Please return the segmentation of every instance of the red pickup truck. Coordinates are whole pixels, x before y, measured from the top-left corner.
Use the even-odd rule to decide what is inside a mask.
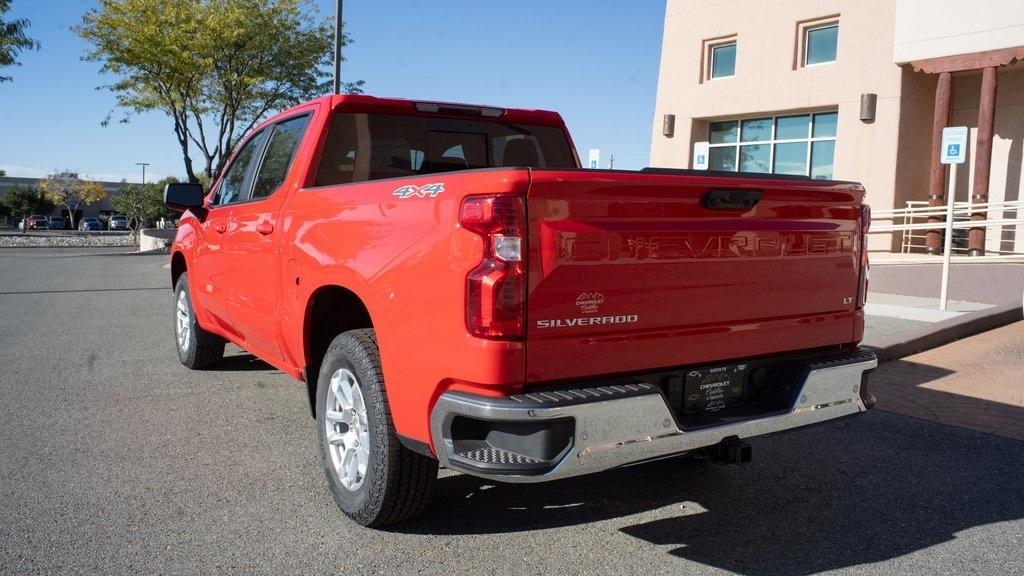
[[[439,466],[500,481],[537,483],[700,450],[715,461],[744,462],[751,456],[746,439],[863,412],[873,405],[866,376],[877,364],[874,354],[860,348],[868,273],[865,241],[870,216],[858,184],[793,177],[655,169],[636,171],[583,170],[562,119],[553,112],[352,96],[328,96],[297,106],[266,121],[244,139],[207,195],[197,184],[170,184],[165,191],[165,203],[185,211],[170,255],[179,359],[190,369],[213,368],[231,341],[306,384],[328,482],[341,509],[360,524],[378,526],[408,518],[425,507]]]

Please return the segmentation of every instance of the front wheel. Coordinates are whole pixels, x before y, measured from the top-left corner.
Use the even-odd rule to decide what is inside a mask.
[[[319,373],[316,412],[322,462],[330,489],[337,504],[347,516],[363,526],[375,527],[399,522],[418,514],[426,507],[437,476],[437,461],[409,450],[400,443],[393,424],[384,385],[378,348],[373,329],[362,329],[342,333],[333,340],[326,353]]]
[[[225,342],[222,338],[203,329],[198,325],[188,286],[187,273],[182,273],[176,284],[174,294],[174,323],[177,348],[179,359],[183,365],[191,369],[200,370],[210,368],[221,360],[224,354]]]

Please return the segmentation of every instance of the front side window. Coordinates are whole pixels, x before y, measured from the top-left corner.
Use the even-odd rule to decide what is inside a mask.
[[[811,65],[837,61],[838,24],[834,23],[824,26],[808,28],[805,33],[804,46],[804,65]]]
[[[734,41],[733,43],[717,45],[711,47],[711,61],[710,78],[716,78],[735,76],[736,53],[737,45]]]
[[[278,189],[285,180],[294,155],[302,138],[310,118],[308,114],[280,122],[275,125],[271,134],[258,172],[254,180],[252,198],[260,198],[268,196]]]
[[[709,127],[709,169],[713,170],[809,176],[816,179],[832,179],[838,114],[832,112],[710,122]]]
[[[497,121],[420,116],[336,112],[333,117],[317,174],[316,185],[320,186],[488,167],[520,167],[574,169],[577,164],[564,133],[559,127],[518,125]]]
[[[213,203],[217,205],[229,204],[241,200],[245,190],[245,186],[250,166],[262,144],[266,132],[261,132],[249,139],[235,157],[221,179],[214,194]]]

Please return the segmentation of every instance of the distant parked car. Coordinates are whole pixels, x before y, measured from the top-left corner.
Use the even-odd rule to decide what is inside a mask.
[[[129,221],[127,217],[123,215],[114,215],[109,218],[107,222],[107,226],[109,230],[129,230]]]
[[[82,219],[79,225],[79,230],[83,231],[102,230],[104,229],[103,223],[97,218],[93,217],[86,217]]]
[[[65,230],[67,227],[67,221],[63,217],[59,216],[49,217],[49,230]]]
[[[24,220],[24,230],[45,230],[49,229],[49,222],[47,217],[39,215],[31,215]]]

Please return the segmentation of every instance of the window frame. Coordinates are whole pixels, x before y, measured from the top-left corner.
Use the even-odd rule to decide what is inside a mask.
[[[264,129],[269,131],[259,151],[259,160],[255,167],[255,171],[246,177],[251,178],[245,192],[244,199],[238,202],[256,202],[268,199],[275,195],[283,186],[289,175],[296,157],[308,130],[312,117],[313,111],[305,111],[280,119]],[[285,172],[285,179],[272,192],[264,196],[252,197],[257,176],[262,168],[272,139],[279,125],[307,116],[309,119],[304,127],[288,162]]]
[[[709,45],[709,64],[707,72],[708,80],[715,80],[736,77],[736,63],[738,55],[738,43],[734,37],[732,40]],[[717,50],[731,46],[734,47],[733,58],[732,74],[717,76],[714,73]]]
[[[245,139],[237,149],[239,152],[254,139],[262,135],[266,136],[255,151],[254,162],[247,168],[246,175],[243,181],[243,190],[235,201],[224,204],[214,203],[213,200],[217,198],[223,179],[234,165],[238,154],[234,154],[229,164],[225,166],[215,185],[211,190],[212,194],[211,198],[210,209],[247,203],[262,201],[272,197],[283,186],[279,186],[269,195],[258,197],[252,197],[253,188],[258,171],[262,166],[269,143],[274,131],[278,125],[304,116],[310,116],[310,121],[312,121],[313,110],[305,110],[262,126]],[[289,162],[286,175],[290,172],[295,158],[308,131],[309,123],[308,123]]]
[[[268,139],[262,137],[268,135],[268,126],[263,126],[244,139],[233,154],[229,163],[225,166],[217,180],[216,184],[211,190],[211,196],[210,209],[232,206],[248,201],[248,196],[251,189],[254,165],[252,160],[261,159]],[[255,156],[251,159],[242,181],[242,188],[237,199],[228,203],[221,203],[217,202],[224,180],[237,161],[239,153],[257,138],[263,138],[254,151]]]
[[[301,190],[313,190],[331,187],[364,185],[370,183],[443,175],[447,172],[431,172],[355,180],[348,182],[321,183],[319,173],[323,163],[323,157],[331,143],[331,134],[339,114],[374,116],[395,116],[413,118],[421,118],[446,122],[457,121],[480,123],[485,130],[479,133],[488,136],[487,126],[491,124],[509,125],[531,130],[531,134],[507,134],[505,142],[519,137],[532,141],[537,151],[539,162],[544,164],[548,170],[573,170],[580,169],[580,160],[567,127],[542,122],[534,123],[508,122],[486,118],[477,118],[448,115],[425,114],[403,111],[383,112],[370,109],[358,108],[337,107],[328,111],[328,117],[322,128],[322,137],[316,146],[310,171],[311,183],[303,186]],[[573,165],[562,168],[549,166],[550,161],[546,156],[540,135],[532,132],[537,129],[549,130],[559,135],[568,159]],[[516,166],[488,166],[464,169],[457,172],[510,170]],[[489,165],[495,156],[491,146],[496,139],[490,138],[486,151]],[[426,162],[426,151],[420,151],[423,156],[421,162]],[[442,132],[452,130],[436,130]],[[472,133],[472,129],[465,132]]]
[[[776,146],[780,144],[799,143],[806,143],[807,147],[805,154],[805,168],[803,176],[811,177],[812,168],[811,163],[812,157],[813,143],[821,141],[832,141],[834,147],[838,139],[838,109],[823,109],[796,113],[783,113],[764,115],[751,115],[743,117],[711,120],[707,121],[707,138],[709,149],[709,157],[711,149],[733,147],[735,151],[734,160],[735,170],[730,172],[750,174],[759,174],[788,176],[800,176],[792,174],[778,174],[774,171],[776,151]],[[741,163],[740,152],[741,147],[747,145],[765,145],[769,145],[768,172],[744,172],[740,170]],[[778,119],[783,118],[799,117],[808,116],[806,137],[776,139]],[[768,140],[743,141],[743,121],[760,120],[771,119],[771,132]],[[725,122],[737,122],[735,142],[711,143],[712,125]],[[835,114],[837,118],[835,135],[813,137],[816,116]],[[834,168],[833,173],[829,180],[835,180]],[[835,154],[833,151],[833,167]]]
[[[736,56],[738,57],[738,33],[730,34],[703,39],[701,42],[701,51],[699,57],[699,68],[698,83],[701,84],[715,80],[722,80],[736,76],[735,60],[734,65],[733,75],[712,77],[714,50],[716,48],[736,44]]]
[[[833,64],[838,62],[839,48],[838,40],[840,24],[838,16],[834,16],[801,23],[799,26],[799,37],[798,41],[799,49],[799,64],[801,68],[806,68]],[[835,59],[813,63],[808,63],[807,58],[810,45],[810,33],[816,31],[830,28],[836,28],[836,40]]]

